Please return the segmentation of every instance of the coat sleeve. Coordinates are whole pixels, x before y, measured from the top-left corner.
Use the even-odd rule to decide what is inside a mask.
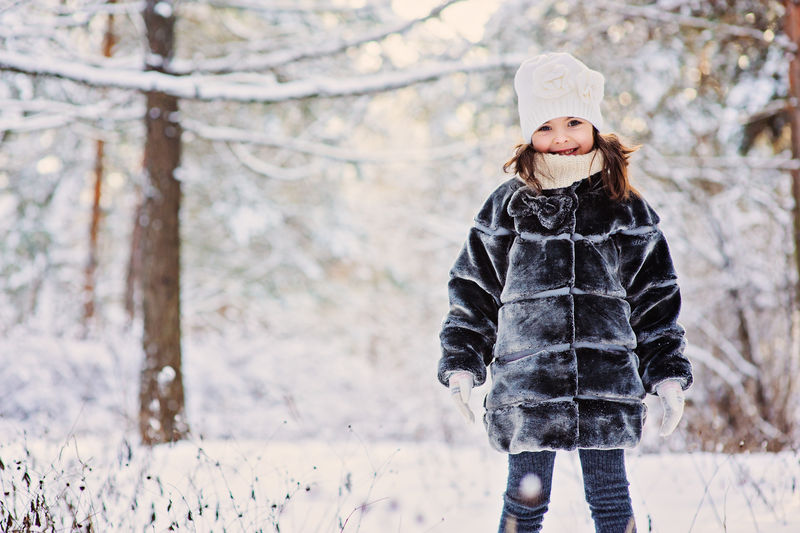
[[[476,386],[483,384],[486,378],[486,368],[492,359],[497,330],[497,318],[507,265],[508,249],[515,233],[502,227],[490,228],[476,222],[451,269],[448,290],[450,306],[443,323],[440,335],[442,354],[438,367],[438,380],[446,386],[451,373],[462,370],[472,372]]]
[[[680,291],[666,239],[656,224],[618,233],[616,237],[620,260],[619,266],[621,277],[627,292],[626,299],[631,308],[630,322],[637,339],[636,353],[639,358],[639,372],[646,391],[652,394],[658,384],[667,379],[677,379],[685,390],[693,383],[691,364],[683,353],[685,347],[684,328],[677,322],[681,305]]]

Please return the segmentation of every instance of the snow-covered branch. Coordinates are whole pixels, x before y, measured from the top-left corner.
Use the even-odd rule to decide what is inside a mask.
[[[143,11],[146,3],[142,0],[134,0],[129,2],[101,2],[89,3],[81,5],[57,6],[48,6],[47,10],[61,17],[69,17],[80,18],[85,22],[88,16],[100,14],[110,14],[114,15],[139,13]]]
[[[358,46],[369,42],[382,40],[391,35],[404,33],[416,25],[420,23],[439,16],[442,11],[448,7],[463,0],[449,0],[432,9],[427,15],[402,23],[380,28],[364,33],[353,39],[328,39],[323,42],[275,52],[264,55],[253,55],[243,58],[239,54],[197,62],[183,61],[174,61],[170,70],[173,74],[180,75],[195,73],[207,73],[218,74],[247,71],[262,71],[305,59],[322,57],[337,54],[351,47]]]
[[[266,2],[262,0],[195,0],[199,3],[203,3],[214,7],[229,8],[266,12],[274,12],[278,11],[283,12],[318,13],[322,12],[331,13],[338,13],[365,12],[374,10],[374,7],[368,4],[363,7],[348,7],[333,3],[312,2],[295,0],[279,1],[274,1]]]
[[[625,16],[636,18],[643,18],[677,24],[681,26],[712,30],[718,36],[723,34],[754,39],[759,41],[772,42],[787,49],[793,49],[794,45],[783,36],[757,29],[712,21],[704,18],[670,12],[653,5],[632,5],[625,3],[608,1],[600,4],[587,3],[586,6],[605,11],[613,11]]]
[[[741,169],[745,168],[755,170],[791,170],[800,169],[800,160],[785,156],[767,157],[737,156],[704,157],[700,156],[662,156],[659,160],[659,164],[666,163],[671,168],[716,169]]]
[[[78,105],[42,100],[28,100],[0,99],[0,108],[3,112],[0,116],[0,131],[31,132],[62,127],[73,123],[79,120],[97,122],[97,121],[110,122],[137,120],[142,118],[144,110],[139,106],[132,106],[128,103],[106,100],[94,105]]]
[[[740,390],[742,387],[742,375],[724,362],[717,358],[707,350],[693,344],[688,344],[685,350],[686,356],[690,358],[693,362],[701,363],[728,384],[733,390]]]
[[[132,2],[116,3],[103,2],[69,6],[49,5],[45,6],[29,5],[25,2],[19,2],[20,6],[28,9],[22,16],[13,12],[14,5],[7,8],[0,8],[0,16],[6,16],[7,11],[11,17],[1,20],[0,33],[3,37],[42,36],[45,30],[67,29],[88,26],[92,18],[97,15],[131,15],[140,13],[144,8],[145,3],[141,0]]]
[[[211,126],[189,119],[184,119],[181,124],[185,130],[207,140],[219,142],[257,145],[284,149],[337,161],[365,163],[423,162],[464,156],[472,152],[486,148],[484,143],[456,143],[448,145],[417,150],[402,149],[381,151],[364,151],[345,149],[322,143],[283,138],[279,139],[261,132],[227,127]]]
[[[753,364],[745,359],[737,347],[713,324],[703,316],[696,316],[692,315],[692,323],[707,335],[719,349],[723,353],[729,358],[739,373],[751,378],[757,378],[759,369]]]
[[[309,178],[315,170],[315,167],[306,165],[302,167],[287,168],[267,162],[257,157],[251,153],[241,144],[225,143],[231,152],[241,164],[255,173],[273,179],[284,181],[294,181]]]
[[[18,53],[0,50],[0,69],[35,75],[60,78],[96,87],[108,87],[146,92],[159,92],[180,98],[196,100],[272,103],[316,97],[331,98],[389,91],[422,82],[430,81],[455,73],[468,73],[517,67],[524,57],[518,54],[499,56],[480,62],[466,64],[460,61],[436,62],[407,69],[367,75],[335,78],[324,76],[276,84],[272,79],[264,77],[263,82],[235,83],[218,79],[213,76],[177,76],[151,71],[101,68],[41,55]]]
[[[771,117],[784,112],[787,112],[791,109],[792,105],[788,99],[783,98],[771,101],[760,110],[755,113],[747,115],[742,115],[740,118],[740,123],[744,124],[748,124]]]
[[[107,98],[93,105],[74,104],[44,99],[18,99],[10,98],[0,99],[0,108],[4,112],[14,111],[18,112],[31,113],[66,114],[89,120],[99,118],[115,120],[126,120],[132,113],[130,107],[130,98],[121,99]],[[141,118],[141,110],[137,110],[136,118]]]
[[[1,14],[14,8],[18,5],[19,5],[25,2],[25,0],[13,0],[11,1],[7,3],[9,4],[0,6],[0,14]]]
[[[753,404],[742,383],[742,375],[716,358],[709,352],[697,346],[691,344],[686,347],[686,354],[690,359],[703,365],[727,383],[736,394],[737,398],[741,400],[741,406],[746,414],[757,427],[766,435],[773,437],[778,437],[782,435],[782,432],[760,416],[757,409]]]
[[[60,128],[72,124],[77,119],[73,116],[65,115],[37,114],[32,116],[16,117],[9,119],[0,117],[0,132],[14,131],[19,133],[37,131]]]

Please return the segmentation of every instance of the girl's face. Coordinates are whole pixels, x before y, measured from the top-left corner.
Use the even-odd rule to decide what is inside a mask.
[[[572,117],[559,117],[546,122],[540,126],[532,135],[531,143],[537,152],[552,153],[563,155],[583,155],[592,150],[594,142],[593,135],[593,127],[591,123],[583,119]]]

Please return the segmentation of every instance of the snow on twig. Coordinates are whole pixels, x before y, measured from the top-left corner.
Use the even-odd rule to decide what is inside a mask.
[[[177,75],[184,75],[194,73],[212,73],[217,74],[247,71],[261,71],[287,64],[304,59],[315,58],[333,55],[342,52],[348,48],[374,41],[379,41],[391,35],[404,33],[416,25],[420,23],[439,16],[444,9],[463,0],[449,0],[431,10],[427,15],[388,27],[384,27],[364,33],[353,39],[327,39],[322,42],[286,50],[282,50],[264,55],[249,56],[244,59],[238,55],[209,59],[198,62],[174,61],[170,72]]]
[[[516,68],[525,56],[518,54],[502,55],[480,62],[466,64],[460,61],[443,61],[401,70],[359,76],[337,77],[322,76],[279,84],[265,77],[264,82],[234,83],[217,79],[213,76],[176,76],[153,71],[139,71],[96,67],[77,62],[33,54],[23,54],[7,51],[0,51],[0,69],[35,75],[54,77],[73,81],[95,87],[109,87],[147,92],[160,92],[179,98],[197,100],[272,103],[316,97],[329,98],[358,95],[388,91],[427,81],[432,81],[453,73],[470,73],[507,68]]]

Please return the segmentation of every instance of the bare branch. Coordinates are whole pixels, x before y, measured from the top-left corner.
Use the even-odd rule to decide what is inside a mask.
[[[123,69],[99,68],[61,59],[32,54],[23,54],[0,50],[0,70],[4,70],[65,79],[95,87],[109,87],[146,92],[159,92],[179,98],[206,101],[220,101],[272,103],[316,97],[327,98],[359,95],[389,91],[422,82],[435,80],[454,73],[467,73],[501,69],[516,68],[525,57],[517,54],[494,57],[479,63],[468,64],[458,61],[437,62],[408,69],[358,76],[335,78],[325,76],[277,84],[267,76],[248,83],[235,83],[210,76],[177,76],[151,71],[136,71]]]

